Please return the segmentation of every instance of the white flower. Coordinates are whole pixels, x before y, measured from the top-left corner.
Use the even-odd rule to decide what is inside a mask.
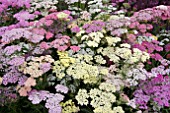
[[[164,5],[160,5],[155,8],[163,10],[168,10],[168,7]]]

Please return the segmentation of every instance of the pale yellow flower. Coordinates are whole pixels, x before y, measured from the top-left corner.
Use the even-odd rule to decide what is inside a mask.
[[[88,100],[89,96],[87,92],[87,90],[83,89],[79,89],[78,93],[75,98],[76,98],[76,99],[78,102],[78,104],[83,105],[87,105],[89,103]]]
[[[3,79],[4,78],[0,77],[0,86],[2,83]]]
[[[68,18],[69,15],[63,12],[59,12],[57,15],[58,19],[63,19]]]
[[[125,113],[125,112],[122,108],[121,106],[118,106],[113,108],[114,113]]]
[[[100,69],[100,74],[103,75],[108,75],[109,72],[108,69]]]
[[[76,107],[73,101],[71,99],[65,102],[61,102],[60,104],[62,107],[62,113],[76,113],[80,110],[79,107]]]
[[[113,92],[111,93],[116,92],[116,87],[113,85],[112,84],[103,82],[103,83],[100,84],[99,89],[102,90],[109,92]]]

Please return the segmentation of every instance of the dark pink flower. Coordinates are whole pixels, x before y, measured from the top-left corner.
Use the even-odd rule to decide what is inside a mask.
[[[80,49],[80,47],[78,46],[70,46],[71,49],[75,52],[79,51]]]
[[[49,32],[46,33],[46,38],[47,40],[53,37],[55,35],[53,33]]]
[[[169,52],[170,50],[170,43],[166,45],[165,44],[165,48],[166,52]]]

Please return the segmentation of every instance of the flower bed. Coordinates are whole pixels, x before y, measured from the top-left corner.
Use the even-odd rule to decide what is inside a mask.
[[[1,107],[0,112],[5,113],[21,113],[25,112],[32,113],[146,113],[151,112],[166,113],[170,112],[170,106],[169,102],[170,98],[170,77],[170,41],[169,37],[170,7],[168,1],[163,3],[165,5],[159,5],[159,2],[151,2],[149,8],[138,6],[137,1],[115,0],[49,0],[14,0],[8,1],[4,0],[0,0],[0,104]]]

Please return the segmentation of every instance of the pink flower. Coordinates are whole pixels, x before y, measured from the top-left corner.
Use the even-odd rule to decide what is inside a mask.
[[[69,40],[71,38],[69,36],[65,35],[61,37],[63,38],[61,39],[65,39]]]
[[[68,10],[64,10],[63,12],[69,15],[72,13]]]
[[[155,45],[155,50],[158,51],[163,51],[163,48],[157,45]]]
[[[46,20],[45,25],[48,26],[52,25],[53,23],[53,21],[51,20]]]
[[[131,23],[129,26],[131,29],[136,27],[135,23]]]
[[[60,51],[64,51],[69,47],[67,46],[59,46],[58,49]]]
[[[146,32],[146,25],[144,24],[142,24],[138,26],[138,28],[142,33]]]
[[[50,32],[47,32],[46,34],[46,38],[47,40],[53,37],[54,34]]]
[[[26,87],[29,87],[37,85],[36,84],[36,80],[34,78],[30,77],[24,82],[26,83],[24,83]]]
[[[154,28],[153,27],[152,24],[147,24],[146,27],[146,29],[150,30]]]
[[[78,46],[71,46],[70,48],[75,52],[79,51],[80,49],[80,47]]]
[[[33,28],[32,32],[40,35],[45,35],[46,34],[46,30],[42,28]]]
[[[27,96],[29,94],[27,93],[31,91],[31,87],[21,87],[18,92],[19,92],[20,96]]]
[[[45,42],[41,42],[40,44],[40,48],[45,49],[49,49],[51,47]]]
[[[136,38],[137,37],[133,34],[128,34],[127,37],[130,42],[134,42]]]
[[[170,43],[166,45],[165,48],[166,52],[169,52],[170,50]]]
[[[156,60],[161,60],[163,58],[160,54],[156,53],[155,54],[151,54],[151,57],[155,59]]]
[[[149,37],[153,35],[152,34],[147,32],[148,33],[144,33],[144,37],[145,36]]]
[[[22,11],[18,13],[17,13],[12,17],[16,18],[19,22],[20,21],[33,20],[35,16],[34,14],[30,14],[30,13],[26,11]]]
[[[36,11],[32,14],[38,15],[42,14],[38,11]]]

